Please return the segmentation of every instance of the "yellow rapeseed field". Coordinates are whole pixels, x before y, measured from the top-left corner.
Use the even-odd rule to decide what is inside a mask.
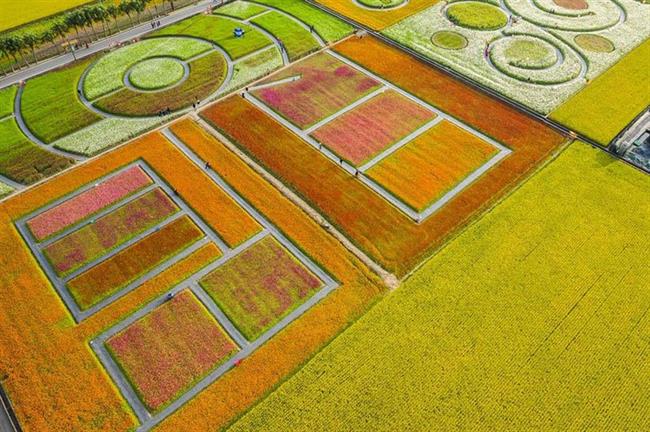
[[[522,431],[529,430],[650,430],[650,282],[647,273],[650,251],[650,177],[584,144],[576,143],[490,212],[467,229],[415,273],[404,285],[379,303],[270,396],[231,427],[231,431],[270,430],[280,431],[351,430],[385,431],[420,430]]]
[[[631,121],[650,104],[650,40],[649,38],[612,67],[587,85],[551,114],[551,118],[592,139],[605,146]]]
[[[19,0],[0,0],[0,30],[2,31],[34,21],[75,7],[93,1],[91,0]]]

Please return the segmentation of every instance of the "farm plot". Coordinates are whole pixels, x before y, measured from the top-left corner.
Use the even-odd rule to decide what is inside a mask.
[[[310,53],[318,49],[320,44],[313,34],[299,23],[279,12],[275,11],[270,12],[254,18],[250,21],[272,34],[280,41],[284,50],[286,50],[289,60],[293,61]]]
[[[318,289],[322,287],[322,282],[289,253],[284,247],[271,237],[267,237],[262,240],[201,280],[200,284],[248,340],[254,340],[302,303]]]
[[[173,400],[187,388],[225,361],[236,351],[236,346],[217,322],[191,291],[182,291],[171,300],[163,304],[108,339],[106,345],[116,363],[120,366],[147,408],[155,412]]]
[[[417,260],[439,245],[453,231],[464,224],[488,203],[512,188],[533,168],[567,140],[544,125],[413,60],[406,55],[369,37],[341,42],[333,51],[311,57],[265,80],[272,87],[252,88],[245,98],[231,97],[202,111],[201,116],[228,139],[276,175],[386,268],[400,275],[406,273]],[[419,127],[415,124],[412,131],[360,166],[355,166],[311,137],[310,133],[358,110],[381,93],[384,86],[430,112],[432,118]],[[329,101],[344,100],[339,105],[316,111],[307,111],[310,117],[302,117],[302,109],[293,109],[286,100],[302,101],[300,79],[289,80],[303,62],[327,64],[321,57],[329,56],[346,65],[353,73],[345,72],[357,82],[372,82],[378,93],[367,95],[367,100],[350,97],[349,84],[336,84],[344,90]],[[419,193],[412,190],[420,188],[423,175],[428,179]],[[317,86],[304,86],[306,94]],[[267,90],[268,106],[261,92]],[[401,163],[408,163],[410,167],[395,168]],[[332,84],[325,88],[331,92]]]
[[[441,2],[382,31],[386,36],[492,89],[543,114],[548,114],[613,65],[646,39],[650,34],[650,29],[646,24],[650,18],[650,9],[634,0],[591,2],[576,2],[585,9],[576,9],[573,2],[559,2],[551,0],[509,0],[500,2],[493,0],[483,2],[464,0],[452,2]]]
[[[335,53],[325,52],[306,60],[270,78],[252,90],[254,104],[274,117],[315,148],[417,222],[421,221],[429,216],[471,183],[509,154],[510,150],[488,137],[477,138],[478,132],[379,77],[374,77],[367,71]],[[309,113],[297,107],[306,106],[311,97],[320,97],[331,104],[322,110]],[[446,145],[448,149],[456,147],[456,156],[470,158],[463,163],[444,153],[435,153]],[[370,92],[356,99],[349,89],[364,90],[371,85]],[[305,70],[318,79],[303,82]],[[477,157],[472,150],[484,153],[486,157]],[[414,190],[420,190],[417,198],[412,195]],[[326,76],[334,77],[333,82],[327,82]],[[415,180],[426,180],[424,187]],[[417,161],[421,156],[431,161]],[[398,164],[409,161],[399,168]],[[338,86],[343,92],[336,92]],[[295,128],[296,123],[303,129]],[[458,172],[450,174],[455,168]]]
[[[419,212],[424,211],[451,190],[457,186],[482,167],[489,167],[488,162],[499,154],[499,149],[488,142],[447,121],[442,121],[411,142],[370,168],[367,172],[369,177],[385,187],[392,193],[399,197],[410,207]]]
[[[333,56],[320,54],[302,61],[263,81],[256,87],[251,90],[251,95],[263,102],[290,122],[302,129],[312,126],[330,115],[339,111],[354,102],[380,88],[379,82],[361,73]]]

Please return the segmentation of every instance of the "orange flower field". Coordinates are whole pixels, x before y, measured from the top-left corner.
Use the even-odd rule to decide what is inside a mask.
[[[386,201],[274,120],[240,97],[230,97],[208,108],[201,113],[203,117],[310,203],[388,270],[402,276],[423,257],[442,244],[449,235],[492,201],[502,196],[568,140],[543,124],[457,81],[370,37],[347,40],[336,46],[336,51],[366,68],[509,147],[514,152],[485,174],[438,211],[418,225]]]
[[[261,227],[195,165],[158,133],[154,132],[69,171],[0,204],[0,283],[5,289],[0,299],[0,367],[3,387],[11,397],[18,418],[24,430],[93,431],[133,430],[139,423],[89,346],[89,341],[219,257],[220,252],[211,242],[77,325],[42,271],[15,227],[13,222],[44,205],[136,160],[143,160],[160,176],[231,246],[237,245],[260,231]],[[160,425],[161,430],[185,431],[215,429],[228,423],[276,385],[370,306],[384,289],[371,273],[333,239],[232,154],[191,123],[181,123],[174,128],[177,134],[186,138],[220,175],[310,256],[330,272],[340,284],[339,288],[298,320],[189,402]],[[196,415],[206,409],[210,410],[211,416]]]
[[[368,170],[368,176],[383,186],[417,211],[422,211],[474,170],[478,168],[497,152],[496,148],[472,134],[447,121],[443,121]]]
[[[379,9],[374,10],[360,7],[351,0],[318,0],[319,3],[335,12],[346,16],[375,30],[381,30],[407,17],[436,4],[440,0],[410,0],[405,5],[392,9],[383,10]]]

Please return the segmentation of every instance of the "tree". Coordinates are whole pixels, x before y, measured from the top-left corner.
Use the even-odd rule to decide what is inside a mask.
[[[80,37],[79,28],[83,26],[85,22],[85,18],[82,12],[78,10],[75,10],[65,15],[64,22],[70,29],[71,26],[75,30],[77,37]]]
[[[173,11],[175,10],[174,0],[167,0],[170,4],[172,12]]]
[[[112,17],[115,23],[116,29],[117,27],[118,32],[121,31],[118,20],[118,18],[121,14],[121,10],[117,7],[116,6],[111,4],[106,9],[107,13]]]
[[[106,26],[106,19],[108,15],[105,7],[101,5],[96,5],[91,7],[91,13],[93,22],[101,22],[104,33],[108,32],[107,31]]]
[[[121,12],[127,15],[131,23],[131,25],[133,25],[133,21],[131,16],[131,12],[133,12],[133,6],[131,1],[127,0],[122,0],[119,5],[118,7]]]
[[[59,45],[54,43],[57,37],[57,33],[55,33],[52,29],[48,29],[41,33],[40,38],[39,38],[41,43],[48,43],[53,44],[56,48],[57,54],[59,54]]]
[[[6,57],[9,61],[11,54],[10,49],[7,38],[1,38],[0,41],[0,54],[2,54],[2,57]],[[12,72],[15,71],[14,64],[13,62],[10,62],[10,67],[11,65]]]
[[[137,14],[137,19],[139,23],[141,20],[141,14],[145,9],[146,6],[143,0],[131,0],[132,8]]]
[[[62,42],[65,40],[69,27],[63,22],[59,21],[57,21],[52,25],[51,29],[57,36],[61,38]]]
[[[38,37],[30,33],[29,33],[22,35],[22,40],[24,48],[29,48],[31,51],[34,62],[37,63],[37,58],[35,53],[35,49],[39,44],[40,41]]]

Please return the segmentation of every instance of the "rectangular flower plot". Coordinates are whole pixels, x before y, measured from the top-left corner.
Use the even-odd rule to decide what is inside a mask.
[[[154,227],[179,210],[175,203],[160,189],[155,189],[116,209],[95,221],[45,247],[43,253],[59,276],[65,275],[75,270],[121,245],[145,231]]]
[[[419,212],[424,210],[461,182],[465,178],[485,164],[498,153],[499,149],[475,135],[446,120],[436,125],[414,140],[371,167],[366,173],[370,177],[415,210]]]
[[[80,308],[84,310],[89,308],[110,296],[149,271],[182,251],[204,237],[204,233],[198,228],[188,216],[184,215],[132,245],[70,280],[67,284],[69,291]]]
[[[316,276],[301,263],[286,249],[271,236],[267,236],[202,279],[200,284],[245,337],[250,341],[254,340],[292,311],[303,303],[324,285],[320,279]]]
[[[147,186],[152,184],[152,180],[139,166],[133,166],[103,181],[92,188],[41,213],[28,221],[27,226],[37,241],[41,241],[90,217],[94,214]]]
[[[147,409],[154,413],[175,400],[207,374],[223,363],[239,349],[215,319],[190,290],[183,290],[170,300],[165,302],[106,341],[105,346]]]
[[[393,90],[389,90],[375,97],[317,129],[310,135],[345,160],[356,166],[360,166],[385,149],[415,131],[429,121],[437,116],[434,112]]]
[[[379,82],[330,55],[322,53],[313,56],[292,66],[281,73],[274,75],[260,84],[264,87],[252,90],[251,94],[289,121],[300,128],[304,129],[333,114],[382,86]]]

